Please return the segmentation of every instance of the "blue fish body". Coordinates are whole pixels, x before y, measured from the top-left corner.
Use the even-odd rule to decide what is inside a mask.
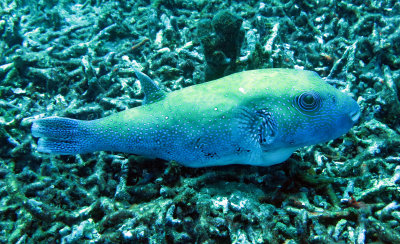
[[[285,161],[296,149],[308,145],[324,142],[338,137],[347,132],[358,119],[360,112],[358,104],[351,98],[325,82],[315,72],[287,69],[262,69],[237,73],[220,79],[186,88],[166,94],[146,75],[136,70],[146,97],[146,104],[96,120],[84,121],[58,117],[49,117],[34,121],[32,127],[32,136],[39,137],[38,151],[47,153],[68,155],[104,151],[126,152],[166,160],[174,160],[188,167],[201,167],[234,164],[244,164],[266,166]]]

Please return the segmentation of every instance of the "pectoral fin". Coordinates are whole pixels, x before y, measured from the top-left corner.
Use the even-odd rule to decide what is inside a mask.
[[[259,110],[253,110],[246,108],[241,108],[238,114],[237,118],[239,133],[242,138],[246,138],[256,145],[262,147],[267,147],[273,143],[277,137],[277,126],[272,114],[266,110],[263,109]]]
[[[266,110],[260,110],[256,111],[256,116],[259,116],[258,124],[259,140],[260,144],[271,144],[275,141],[277,129],[275,121],[271,113]]]

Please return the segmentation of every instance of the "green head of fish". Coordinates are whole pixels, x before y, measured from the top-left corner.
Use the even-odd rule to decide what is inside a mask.
[[[246,129],[252,127],[255,137],[261,145],[261,149],[266,152],[284,148],[290,148],[294,149],[304,146],[324,142],[338,137],[345,133],[353,126],[360,116],[360,110],[358,104],[349,96],[330,85],[319,77],[315,72],[299,70],[279,69],[272,69],[267,72],[262,70],[252,73],[255,78],[253,83],[239,88],[242,93],[254,93],[251,99],[247,100],[245,107],[249,108],[247,114],[256,114],[257,119],[251,119],[252,123],[247,123]],[[245,115],[242,117],[249,117]]]

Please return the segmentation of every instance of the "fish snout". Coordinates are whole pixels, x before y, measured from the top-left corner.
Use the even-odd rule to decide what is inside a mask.
[[[352,103],[351,109],[349,115],[350,118],[354,125],[357,122],[360,117],[361,113],[360,108],[356,101],[353,100],[353,105]]]

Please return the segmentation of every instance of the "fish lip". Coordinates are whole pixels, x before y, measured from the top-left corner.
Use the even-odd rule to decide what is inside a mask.
[[[349,114],[351,119],[353,122],[354,123],[356,123],[360,117],[361,116],[361,112],[359,108],[358,108],[354,111],[353,111]]]

